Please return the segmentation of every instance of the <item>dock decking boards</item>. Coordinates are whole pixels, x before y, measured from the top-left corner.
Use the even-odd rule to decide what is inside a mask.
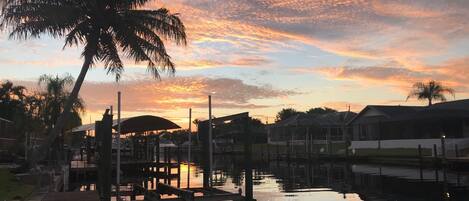
[[[77,192],[52,192],[48,193],[42,201],[100,201],[99,196],[97,191],[79,191]]]

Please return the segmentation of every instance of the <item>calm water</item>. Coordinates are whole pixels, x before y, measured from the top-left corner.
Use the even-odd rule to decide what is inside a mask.
[[[469,173],[443,170],[425,169],[410,167],[377,165],[369,164],[356,164],[316,162],[310,163],[288,163],[284,161],[262,160],[254,162],[254,196],[258,201],[295,200],[341,201],[345,200],[354,201],[369,201],[381,200],[398,201],[424,201],[455,200],[460,201],[469,200]],[[244,173],[242,169],[242,157],[232,156],[215,156],[214,161],[214,170],[213,183],[215,187],[232,192],[238,192],[241,188],[244,192]],[[194,158],[190,170],[191,187],[202,187],[202,170],[198,162],[198,158]],[[181,170],[180,187],[187,187],[187,164],[181,164]],[[155,180],[151,178],[148,182],[150,188]],[[171,185],[177,186],[177,181],[172,180]],[[124,176],[124,180],[130,180]]]
[[[254,197],[259,201],[276,200],[305,200],[336,201],[351,200],[355,201],[364,200],[368,201],[377,200],[410,201],[457,200],[469,200],[469,173],[458,172],[443,170],[412,168],[414,167],[389,166],[366,164],[326,163],[288,163],[284,161],[265,161],[257,161],[254,165]],[[243,188],[242,157],[227,156],[221,157],[215,157],[215,186],[224,190],[236,192],[238,188]],[[201,182],[202,174],[200,170],[192,176]]]

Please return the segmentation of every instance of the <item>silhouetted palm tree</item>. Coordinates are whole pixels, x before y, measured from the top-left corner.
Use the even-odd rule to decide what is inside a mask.
[[[25,92],[26,94],[26,88],[23,86],[18,85],[14,85],[10,80],[0,84],[0,117],[11,120],[14,120],[16,114],[24,112],[23,111],[23,104],[24,100],[26,97]]]
[[[45,124],[48,129],[52,128],[61,113],[62,113],[67,100],[70,95],[68,88],[72,86],[74,82],[74,78],[68,74],[62,77],[56,76],[44,75],[40,76],[39,81],[39,85],[45,87],[45,92],[42,93],[43,98],[44,97],[42,109],[41,113]],[[68,121],[67,126],[65,126],[65,129],[69,129],[75,126],[80,125],[81,121],[80,117],[80,113],[84,112],[84,104],[82,99],[78,97],[72,105],[71,112],[71,116],[74,121]]]
[[[444,86],[440,83],[433,80],[427,83],[419,82],[415,83],[412,90],[407,97],[406,101],[407,100],[414,97],[418,99],[419,100],[428,100],[428,104],[430,107],[433,103],[433,100],[446,101],[445,93],[451,94],[451,95],[455,96],[455,93],[453,89]]]
[[[63,112],[60,116],[46,141],[37,153],[40,153],[49,146],[63,128],[74,102],[77,98],[80,89],[89,68],[99,62],[103,62],[106,70],[116,76],[117,81],[120,77],[124,66],[119,54],[121,50],[125,56],[139,62],[147,62],[148,71],[153,74],[155,78],[159,78],[160,72],[164,71],[174,73],[174,64],[166,51],[163,40],[171,40],[179,44],[186,44],[186,37],[184,25],[176,14],[171,14],[165,7],[157,10],[142,10],[141,7],[150,0],[9,0],[3,8],[1,19],[2,28],[11,28],[10,36],[22,39],[33,38],[38,38],[43,34],[47,34],[55,38],[65,37],[65,46],[84,45],[82,56],[84,60],[82,67]],[[36,160],[41,158],[31,157]]]

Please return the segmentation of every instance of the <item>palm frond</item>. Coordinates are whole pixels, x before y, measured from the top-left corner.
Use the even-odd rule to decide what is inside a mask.
[[[124,69],[123,64],[119,56],[114,39],[114,37],[109,33],[107,33],[101,36],[101,38],[100,45],[101,43],[100,53],[101,57],[100,60],[103,61],[108,74],[111,73],[115,75],[116,82],[117,80],[118,82]]]

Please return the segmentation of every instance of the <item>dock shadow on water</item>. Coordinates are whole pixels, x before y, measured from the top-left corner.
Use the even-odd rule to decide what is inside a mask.
[[[405,201],[434,201],[447,200],[461,201],[469,199],[469,172],[460,172],[443,169],[423,169],[416,167],[392,166],[373,164],[334,162],[288,162],[284,160],[255,160],[253,164],[253,174],[254,198],[260,201],[283,200],[308,200],[337,201],[346,200],[355,201],[382,200]],[[235,155],[215,155],[214,160],[214,170],[212,183],[214,187],[229,192],[238,193],[244,189],[243,157]],[[157,176],[143,173],[139,174],[124,173],[123,177],[122,196],[127,200],[134,199],[130,192],[126,194],[125,183],[132,184],[138,183],[150,190],[156,187]],[[179,158],[182,162],[178,170],[173,170],[180,173],[179,177],[158,178],[159,181],[177,187],[183,188],[187,187],[187,158]],[[200,164],[201,158],[197,155],[192,158],[193,163],[190,167],[190,188],[203,187],[203,170]],[[92,180],[85,183],[71,183],[71,189],[93,190],[94,185]],[[136,196],[135,200],[143,200],[143,196]],[[171,161],[177,162],[176,158]]]

